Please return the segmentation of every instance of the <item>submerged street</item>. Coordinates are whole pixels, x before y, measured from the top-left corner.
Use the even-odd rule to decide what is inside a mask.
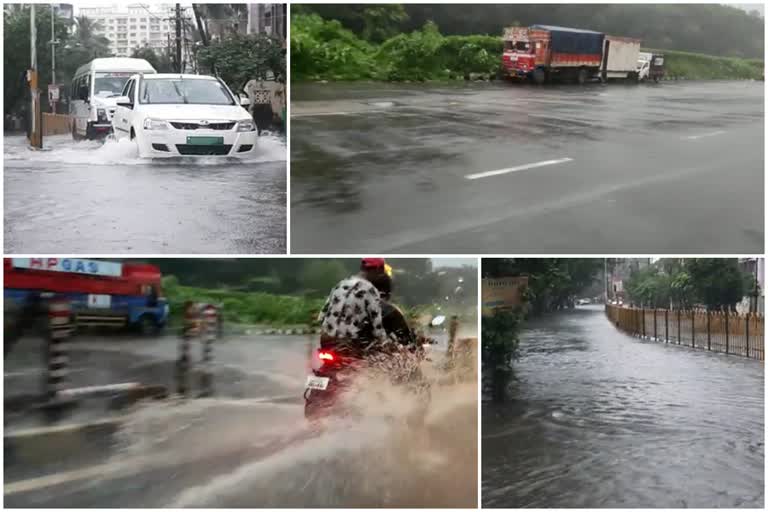
[[[229,253],[284,253],[286,249],[286,139],[273,136],[260,136],[254,157],[250,160],[222,159],[214,157],[162,160],[140,159],[134,144],[129,141],[92,141],[74,142],[69,134],[45,137],[45,151],[30,151],[25,136],[11,135],[4,138],[5,251],[9,253]]]
[[[538,87],[500,83],[416,84],[301,84],[293,87],[291,107],[292,249],[298,253],[421,252],[448,253],[757,253],[763,250],[764,131],[763,82],[666,82],[656,85],[603,85]]]
[[[589,306],[531,321],[520,338],[520,359],[514,363],[516,378],[508,404],[482,403],[482,499],[484,507],[583,508],[763,508],[764,504],[764,370],[763,362],[634,338],[621,333],[607,319],[601,306]]]

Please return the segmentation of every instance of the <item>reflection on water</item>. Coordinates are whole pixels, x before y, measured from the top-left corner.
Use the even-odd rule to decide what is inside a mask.
[[[764,370],[761,362],[635,339],[617,332],[597,307],[552,316],[532,323],[521,338],[521,358],[515,365],[517,377],[509,405],[483,403],[483,505],[491,507],[701,507],[764,507]]]

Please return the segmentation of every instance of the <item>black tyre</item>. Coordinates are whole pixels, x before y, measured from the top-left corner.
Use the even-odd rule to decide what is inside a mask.
[[[544,84],[546,81],[546,74],[544,70],[539,68],[533,71],[532,77],[535,84],[540,85]]]
[[[576,76],[576,80],[579,85],[584,85],[586,82],[588,77],[588,73],[586,69],[584,68],[580,68]]]
[[[138,325],[139,333],[143,336],[154,336],[159,333],[160,329],[154,317],[148,314],[143,314],[139,319]]]

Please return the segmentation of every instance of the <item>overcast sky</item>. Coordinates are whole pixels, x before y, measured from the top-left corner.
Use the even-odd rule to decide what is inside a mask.
[[[442,257],[431,258],[433,263],[433,267],[437,268],[442,267],[459,267],[467,265],[468,266],[477,267],[477,258],[464,258]]]

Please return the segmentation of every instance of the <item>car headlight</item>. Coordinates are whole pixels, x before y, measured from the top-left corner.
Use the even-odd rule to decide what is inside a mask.
[[[237,131],[240,132],[245,132],[254,131],[255,129],[255,123],[251,120],[243,120],[238,122],[238,127]]]
[[[144,120],[143,128],[146,130],[168,130],[168,125],[166,121],[156,119],[148,118]]]

